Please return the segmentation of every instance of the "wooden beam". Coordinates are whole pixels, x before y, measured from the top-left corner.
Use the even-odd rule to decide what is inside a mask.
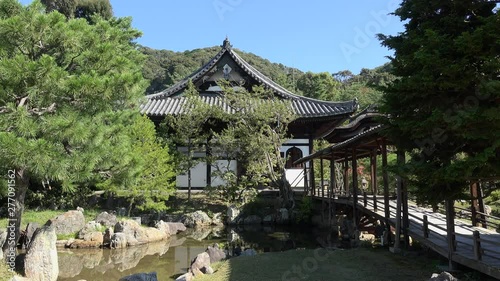
[[[349,166],[347,158],[346,158],[343,163],[343,177],[344,185],[343,183],[345,195],[350,195],[349,186],[349,176],[348,174]]]
[[[396,221],[395,225],[396,231],[395,235],[394,248],[396,251],[400,249],[401,224],[401,220],[402,198],[402,178],[399,174],[396,177],[396,192],[397,196],[396,211]],[[403,163],[403,159],[402,156],[405,153],[399,150],[398,149],[397,155],[397,159],[398,165]]]
[[[321,180],[319,185],[321,190],[321,197],[325,197],[324,190],[324,162],[322,157],[320,160],[320,176]],[[324,201],[323,199],[322,201]]]
[[[314,160],[310,160],[310,187],[312,190],[312,194],[314,197],[315,193],[315,188],[314,169]],[[309,138],[309,153],[310,155],[314,153],[313,137],[311,135]]]

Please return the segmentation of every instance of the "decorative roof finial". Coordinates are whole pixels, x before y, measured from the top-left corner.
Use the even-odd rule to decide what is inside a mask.
[[[224,39],[222,47],[227,49],[231,49],[232,47],[232,45],[231,45],[229,40],[227,36],[226,35],[225,41]]]

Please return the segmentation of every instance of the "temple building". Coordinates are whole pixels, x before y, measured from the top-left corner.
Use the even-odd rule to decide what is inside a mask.
[[[141,107],[141,113],[146,114],[154,121],[158,123],[169,115],[177,115],[182,114],[182,106],[185,101],[183,94],[187,87],[190,79],[195,86],[204,102],[214,105],[221,104],[222,89],[216,83],[222,79],[244,87],[250,92],[254,86],[261,86],[265,89],[272,91],[278,98],[291,101],[292,109],[298,118],[288,125],[288,133],[293,137],[283,144],[281,149],[282,155],[290,157],[286,166],[287,178],[294,188],[304,187],[304,165],[309,165],[309,163],[297,165],[292,164],[297,160],[313,153],[313,140],[326,136],[336,127],[343,122],[357,110],[358,105],[356,100],[340,102],[324,101],[301,96],[293,93],[268,78],[243,59],[232,47],[228,39],[226,37],[220,50],[209,62],[187,77],[168,88],[160,92],[146,96],[147,100]],[[193,188],[203,188],[209,185],[221,184],[220,180],[212,177],[212,167],[201,161],[196,167],[192,168],[191,173],[192,177],[191,184]],[[177,186],[181,188],[188,186],[187,175],[178,175],[177,180]],[[205,152],[199,152],[194,156],[200,158],[205,156]],[[230,168],[237,170],[237,163]],[[223,158],[218,161],[227,161]]]

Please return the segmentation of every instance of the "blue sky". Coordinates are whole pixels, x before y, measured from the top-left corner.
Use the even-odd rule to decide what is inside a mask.
[[[115,16],[132,16],[133,26],[143,32],[143,37],[137,41],[141,44],[152,48],[182,51],[220,45],[227,35],[233,46],[244,51],[253,53],[274,62],[297,68],[304,71],[322,72],[326,71],[331,73],[347,69],[357,74],[361,68],[373,68],[389,61],[385,56],[392,54],[375,39],[376,33],[393,34],[403,31],[403,25],[397,17],[386,15],[396,9],[400,0],[378,1],[372,0],[337,1],[329,0],[296,1],[292,0],[144,0],[140,1],[124,0],[111,0]],[[21,0],[25,4],[31,0]]]

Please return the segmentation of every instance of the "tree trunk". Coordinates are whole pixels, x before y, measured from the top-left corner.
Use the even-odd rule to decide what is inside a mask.
[[[133,196],[130,200],[128,211],[128,212],[127,216],[130,217],[132,208],[135,201],[135,199]]]
[[[188,152],[188,157],[190,157],[190,159],[188,159],[189,162],[187,174],[188,178],[188,202],[190,202],[191,196],[191,187],[192,189],[191,180],[192,182],[191,175],[191,169],[193,165],[193,156],[191,143],[191,139],[189,139],[188,142],[188,148],[187,146]]]
[[[2,249],[5,253],[9,245],[9,241],[10,233],[13,230],[15,234],[15,246],[19,240],[20,236],[20,230],[22,215],[24,211],[25,201],[25,197],[27,190],[29,186],[29,176],[27,172],[23,169],[19,169],[15,170],[9,170],[9,179],[11,174],[13,179],[16,181],[9,181],[8,208],[8,226],[15,226],[12,228],[8,227],[8,232],[7,239],[4,244]]]
[[[295,202],[294,197],[293,190],[290,184],[286,178],[286,174],[284,169],[283,169],[280,182],[279,185],[280,192],[283,199],[282,206],[283,207],[289,210],[292,210],[295,206]]]

